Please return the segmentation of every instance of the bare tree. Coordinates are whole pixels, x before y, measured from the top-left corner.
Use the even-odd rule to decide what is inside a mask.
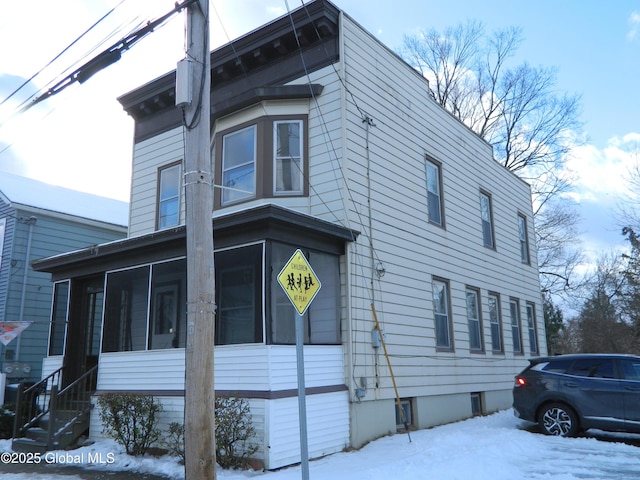
[[[623,197],[623,201],[619,205],[617,214],[618,218],[618,224],[623,228],[629,228],[640,232],[640,192],[640,162],[640,135],[630,139],[624,143],[623,148],[632,158],[633,164],[629,167],[626,178],[626,193]]]
[[[431,94],[436,101],[493,146],[496,160],[531,184],[533,197],[537,246],[541,255],[541,279],[545,290],[556,294],[573,287],[570,277],[581,258],[576,246],[578,238],[577,225],[579,218],[559,195],[571,186],[571,178],[562,173],[564,160],[575,144],[576,132],[580,127],[580,97],[556,92],[556,71],[550,68],[534,67],[525,62],[515,66],[511,60],[522,40],[522,31],[517,28],[502,29],[487,35],[482,24],[475,20],[449,28],[441,33],[434,29],[426,30],[414,36],[405,36],[401,55],[430,81]]]
[[[557,294],[561,292],[574,291],[582,286],[583,280],[574,270],[584,262],[584,256],[581,251],[575,246],[579,244],[579,232],[576,226],[575,218],[575,212],[572,207],[565,202],[551,199],[546,205],[535,212],[535,234],[537,246],[538,264],[542,291],[546,294]]]

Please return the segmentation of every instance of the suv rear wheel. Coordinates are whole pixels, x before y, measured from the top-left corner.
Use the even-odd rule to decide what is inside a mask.
[[[538,418],[538,422],[544,434],[567,437],[574,436],[578,433],[579,427],[579,422],[577,414],[571,408],[564,404],[560,403],[551,403],[543,407],[540,411]]]

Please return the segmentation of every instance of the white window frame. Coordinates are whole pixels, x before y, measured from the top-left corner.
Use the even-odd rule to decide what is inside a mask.
[[[478,290],[473,288],[467,288],[465,294],[468,325],[469,333],[469,345],[470,351],[477,352],[484,352],[484,345],[482,331],[482,326],[480,302],[480,296]]]
[[[509,303],[510,305],[510,309],[511,325],[513,344],[513,350],[515,354],[523,354],[524,350],[522,342],[522,330],[521,326],[520,313],[520,304],[518,300],[512,298]]]
[[[486,192],[481,190],[480,193],[480,208],[482,228],[483,245],[488,248],[495,249],[495,236],[493,215],[492,208],[492,200],[491,195]]]
[[[172,227],[178,225],[180,222],[182,175],[182,167],[181,163],[173,163],[159,168],[158,181],[157,221],[157,229],[162,229]],[[176,194],[174,195],[163,196],[165,184],[166,178],[166,174],[177,169],[178,184],[176,187]],[[168,221],[170,217],[162,215],[162,206],[174,202],[176,205],[176,214],[175,221]]]
[[[273,122],[273,195],[278,196],[301,195],[304,191],[304,124],[303,120],[278,120]],[[282,124],[298,124],[299,150],[299,154],[297,157],[287,156],[280,156],[278,153],[278,126]],[[298,187],[287,190],[278,190],[278,166],[285,160],[291,160],[293,165],[297,164],[297,171],[294,172],[296,178]]]
[[[452,321],[450,311],[450,299],[449,284],[447,281],[439,279],[432,279],[432,294],[434,314],[435,330],[435,338],[436,348],[440,349],[453,350],[452,329]],[[438,302],[436,288],[441,288],[445,298]],[[439,343],[439,340],[443,333],[446,335],[446,343]],[[438,308],[438,304],[440,304],[441,309]],[[444,327],[444,331],[440,330]],[[442,324],[444,320],[444,325]]]
[[[488,298],[489,317],[491,330],[491,339],[492,351],[495,353],[503,353],[502,326],[500,304],[500,296],[495,293],[489,293]]]
[[[520,252],[521,262],[524,264],[530,264],[530,255],[528,237],[528,230],[526,217],[522,214],[518,214],[518,227],[520,246]]]
[[[427,214],[429,222],[440,226],[444,226],[444,215],[441,180],[441,165],[427,158],[426,161],[426,179],[427,201]],[[437,210],[438,218],[434,218],[431,214],[432,210]],[[437,202],[437,208],[432,206],[432,202]]]
[[[532,302],[527,302],[526,304],[527,324],[529,340],[530,354],[539,354],[539,348],[537,336],[536,322],[535,313],[535,306]]]

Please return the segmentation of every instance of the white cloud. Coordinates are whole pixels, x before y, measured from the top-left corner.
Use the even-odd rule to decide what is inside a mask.
[[[157,29],[123,54],[120,61],[95,75],[83,85],[75,84],[7,123],[1,123],[28,96],[22,92],[0,107],[0,150],[11,144],[10,151],[0,154],[0,168],[65,187],[128,201],[131,172],[133,121],[122,109],[116,98],[170,71],[184,55],[185,17],[183,13],[173,17],[165,26]],[[163,15],[175,7],[175,0],[131,0],[123,3],[119,0],[70,0],[55,3],[48,0],[32,0],[28,10],[19,2],[1,2],[0,11],[0,101],[21,83],[44,66],[109,10],[118,5],[115,11],[97,27],[34,80],[35,89],[46,89],[69,72],[67,68],[80,65],[126,36],[138,26]],[[215,48],[287,12],[280,0],[246,0],[240,5],[234,1],[215,2],[218,15],[211,11],[211,47]],[[29,31],[39,33],[24,35],[25,25],[29,25]]]
[[[575,188],[571,195],[578,202],[585,200],[593,201],[605,198],[619,198],[629,193],[626,181],[630,169],[637,161],[637,146],[640,142],[640,133],[630,133],[620,137],[614,137],[610,139],[607,146],[601,149],[591,144],[576,147],[566,166],[575,176]]]
[[[630,29],[627,34],[627,39],[631,41],[637,37],[640,26],[640,13],[635,11],[630,14],[628,21],[630,25]]]

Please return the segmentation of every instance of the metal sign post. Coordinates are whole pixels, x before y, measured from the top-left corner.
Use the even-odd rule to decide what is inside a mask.
[[[302,480],[309,480],[308,450],[306,404],[304,369],[304,329],[303,318],[304,314],[320,289],[322,285],[301,250],[297,249],[278,275],[278,281],[297,312],[295,325],[298,392],[301,462]]]
[[[308,439],[307,426],[306,403],[304,366],[304,356],[303,352],[304,338],[304,334],[303,315],[297,315],[295,326],[296,342],[297,375],[298,385],[299,428],[300,438],[301,467],[303,480],[309,480],[308,449]]]

